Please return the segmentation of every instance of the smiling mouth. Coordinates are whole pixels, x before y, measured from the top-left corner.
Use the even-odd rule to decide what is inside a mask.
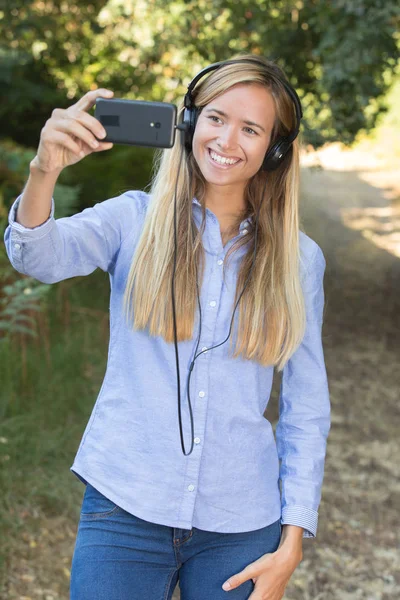
[[[225,168],[225,169],[233,167],[242,162],[242,159],[239,159],[234,163],[219,162],[219,161],[213,159],[210,152],[214,152],[218,155],[215,151],[213,151],[209,148],[207,148],[209,158],[212,164],[221,167]]]

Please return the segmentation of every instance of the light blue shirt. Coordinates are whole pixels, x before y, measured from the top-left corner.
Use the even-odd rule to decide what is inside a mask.
[[[256,362],[228,356],[230,340],[196,358],[190,382],[190,394],[194,423],[194,442],[192,454],[185,456],[182,451],[179,429],[175,349],[174,344],[126,326],[122,309],[123,294],[129,268],[143,225],[150,197],[146,192],[134,190],[104,201],[73,216],[54,219],[54,198],[48,220],[37,227],[27,228],[15,222],[15,212],[21,195],[12,204],[4,240],[10,262],[17,271],[49,284],[73,277],[91,274],[97,267],[110,274],[110,334],[107,369],[96,402],[70,470],[84,483],[88,482],[120,507],[144,520],[172,527],[228,533],[245,532],[265,527],[279,519],[282,524],[293,524],[304,528],[303,537],[316,537],[328,433],[330,429],[330,401],[321,335],[324,303],[323,279],[326,264],[320,246],[304,233],[300,231],[301,279],[307,314],[307,328],[302,343],[284,368],[279,401],[280,414],[274,435],[272,425],[264,416],[272,387],[274,368],[261,366]],[[223,267],[226,253],[238,236],[223,246],[217,216],[207,208],[203,242],[206,258],[204,283],[200,290],[202,321],[199,351],[221,343],[229,333],[238,266],[248,246],[238,250],[232,258],[223,282]],[[199,322],[197,310],[193,339],[179,343],[182,419],[186,453],[191,445],[190,416],[185,388],[188,369],[195,354]],[[200,203],[194,198],[192,204],[194,221],[200,229],[202,215]],[[245,219],[240,226],[240,236],[252,223]]]

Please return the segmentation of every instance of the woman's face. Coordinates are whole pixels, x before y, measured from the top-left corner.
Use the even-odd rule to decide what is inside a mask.
[[[266,88],[258,84],[237,84],[203,107],[198,118],[193,139],[193,154],[205,179],[209,184],[226,185],[245,184],[260,168],[269,145],[275,118],[275,108],[272,96]],[[234,160],[234,165],[218,161],[218,157],[212,157],[211,152],[215,152],[220,157],[226,157]]]

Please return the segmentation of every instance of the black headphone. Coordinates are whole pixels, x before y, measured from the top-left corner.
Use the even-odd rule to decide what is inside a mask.
[[[287,80],[284,79],[280,73],[268,72],[271,77],[275,77],[277,81],[283,85],[293,101],[296,114],[296,124],[294,129],[290,131],[287,136],[280,136],[267,151],[260,170],[265,171],[272,171],[279,167],[288,152],[292,148],[292,143],[299,133],[300,125],[300,121],[303,116],[301,102],[297,93]],[[224,65],[247,62],[252,62],[267,69],[267,65],[263,61],[256,58],[246,58],[239,60],[235,59],[217,62],[210,65],[201,70],[193,79],[188,86],[188,90],[184,98],[184,109],[181,122],[185,126],[178,129],[182,129],[184,137],[184,145],[188,153],[192,150],[192,144],[196,123],[201,109],[195,105],[192,93],[193,89],[198,81],[209,72],[217,69]]]

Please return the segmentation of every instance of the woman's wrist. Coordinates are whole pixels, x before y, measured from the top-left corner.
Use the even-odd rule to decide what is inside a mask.
[[[282,527],[281,541],[280,542],[279,548],[283,547],[289,550],[291,554],[295,555],[300,561],[302,558],[303,553],[302,549],[303,535],[304,529],[299,526],[288,524],[283,524]]]

